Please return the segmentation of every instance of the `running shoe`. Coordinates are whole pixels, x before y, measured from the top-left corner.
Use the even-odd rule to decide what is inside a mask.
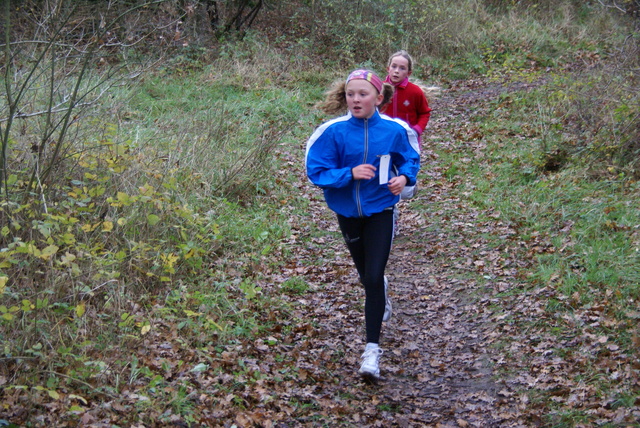
[[[380,376],[379,361],[381,356],[383,352],[376,344],[367,344],[364,352],[361,357],[361,366],[359,370],[359,374],[366,380],[373,381],[377,381]]]

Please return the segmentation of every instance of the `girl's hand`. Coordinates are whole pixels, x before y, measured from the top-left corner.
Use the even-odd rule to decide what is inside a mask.
[[[362,164],[358,166],[351,169],[354,180],[362,180],[360,179],[368,180],[374,178],[376,169],[373,165],[369,164]]]
[[[403,175],[402,175],[395,177],[391,178],[391,179],[388,184],[388,187],[392,194],[396,195],[400,194],[407,183],[407,178]]]

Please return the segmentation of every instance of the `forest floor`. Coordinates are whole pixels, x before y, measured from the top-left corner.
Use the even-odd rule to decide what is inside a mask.
[[[107,388],[85,382],[70,382],[56,400],[37,389],[28,394],[21,387],[5,391],[0,426],[172,427],[358,427],[481,427],[504,428],[549,426],[551,407],[589,414],[595,420],[627,427],[638,415],[638,408],[615,406],[590,383],[581,381],[589,356],[607,344],[594,334],[557,334],[551,331],[561,315],[544,310],[550,298],[560,298],[551,286],[533,286],[522,276],[534,266],[536,255],[553,249],[543,238],[529,235],[525,241],[514,224],[491,207],[479,208],[471,199],[472,177],[451,173],[452,166],[443,154],[455,152],[457,162],[489,166],[485,140],[474,116],[488,112],[505,91],[526,91],[537,83],[500,83],[476,80],[452,84],[433,105],[434,111],[424,140],[417,196],[400,204],[400,226],[387,268],[394,311],[392,319],[382,325],[381,381],[371,385],[357,375],[364,344],[364,294],[333,214],[325,204],[321,191],[309,183],[304,172],[304,141],[279,153],[289,166],[281,174],[294,177],[292,201],[282,200],[282,209],[290,212],[291,235],[280,250],[250,268],[259,274],[257,296],[237,293],[241,315],[261,320],[262,328],[248,335],[205,331],[193,338],[181,329],[179,316],[167,318],[160,298],[148,334],[131,339],[133,355],[102,355],[107,367],[118,367],[117,360],[133,360],[129,381]],[[628,364],[614,347],[609,347],[602,364]],[[228,275],[241,277],[248,268],[239,260],[236,272],[225,268]],[[590,308],[582,317],[597,321],[602,315]],[[559,349],[576,350],[562,354]]]

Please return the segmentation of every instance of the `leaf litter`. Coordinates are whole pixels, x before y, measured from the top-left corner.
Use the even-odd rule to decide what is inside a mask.
[[[328,352],[327,358],[318,365],[334,375],[330,382],[325,378],[318,395],[331,397],[331,403],[340,403],[342,413],[322,412],[335,425],[368,427],[385,426],[485,427],[490,426],[516,427],[528,426],[513,384],[497,379],[495,369],[498,358],[489,346],[503,334],[495,334],[502,320],[495,315],[496,300],[469,275],[481,269],[499,279],[502,288],[509,289],[518,261],[510,260],[513,267],[488,250],[484,259],[474,259],[486,228],[508,235],[514,232],[494,224],[477,224],[478,214],[453,191],[455,185],[445,178],[438,156],[424,143],[421,187],[415,200],[401,203],[400,234],[395,240],[387,270],[395,314],[383,327],[381,346],[385,351],[381,360],[382,380],[375,385],[367,384],[358,378],[359,355],[364,347],[363,293],[332,214],[326,208],[319,190],[309,187],[301,170],[300,184],[311,203],[306,217],[296,218],[296,224],[312,221],[318,229],[327,232],[327,237],[295,253],[298,263],[312,266],[303,274],[314,290],[302,302],[300,319],[308,319],[318,324],[318,335],[312,338],[309,348]],[[452,96],[435,108],[434,120],[428,131],[434,143],[458,105]],[[412,208],[416,205],[432,206],[438,207],[436,212],[421,213]],[[327,247],[331,248],[330,256],[324,257]]]
[[[466,152],[463,162],[484,162],[482,134],[470,121],[471,116],[505,91],[529,89],[545,82],[496,84],[478,80],[455,84],[436,105],[422,154],[423,164],[418,197],[401,205],[401,234],[395,240],[387,271],[394,308],[394,318],[383,326],[381,346],[385,351],[381,361],[382,380],[376,385],[365,384],[357,378],[358,357],[364,346],[363,295],[332,216],[325,206],[318,190],[309,188],[301,171],[301,187],[311,202],[308,214],[296,222],[315,222],[317,229],[332,233],[314,247],[297,254],[300,260],[314,260],[316,271],[304,273],[313,290],[306,298],[307,306],[300,316],[318,324],[318,335],[311,339],[310,348],[329,350],[330,365],[319,364],[333,374],[332,382],[324,382],[316,396],[328,396],[341,404],[342,413],[328,416],[334,426],[532,427],[550,423],[545,417],[550,409],[532,401],[536,391],[549,391],[558,405],[568,411],[576,410],[597,416],[599,423],[611,422],[625,426],[637,426],[640,415],[639,406],[617,409],[599,396],[594,387],[578,380],[589,361],[588,355],[606,347],[607,337],[559,337],[548,332],[556,322],[544,308],[550,298],[560,298],[550,286],[531,290],[520,274],[531,267],[536,254],[554,251],[547,237],[534,235],[526,243],[520,239],[513,225],[502,223],[500,213],[487,208],[483,213],[472,206],[456,188],[461,177],[451,180],[432,145]],[[611,354],[611,364],[623,364],[615,373],[637,379],[639,373],[627,356],[614,355],[618,349],[614,344],[606,350]],[[499,236],[503,241],[501,248],[491,248],[485,234]],[[455,128],[454,142],[442,138],[442,133]],[[581,351],[560,356],[557,350],[577,348]],[[324,257],[328,247],[332,249],[331,256]],[[602,318],[597,312],[590,320]],[[308,420],[305,426],[316,426]],[[333,414],[326,408],[325,416]]]

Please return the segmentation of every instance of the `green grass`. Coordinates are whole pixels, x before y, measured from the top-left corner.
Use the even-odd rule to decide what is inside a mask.
[[[513,93],[498,100],[494,105],[499,106],[508,101],[510,108],[483,112],[474,118],[483,128],[484,157],[488,162],[477,162],[473,167],[458,158],[469,155],[452,150],[439,153],[443,165],[449,165],[444,171],[444,178],[458,183],[457,189],[480,209],[499,214],[500,221],[515,228],[520,246],[519,257],[530,258],[533,263],[523,274],[527,278],[524,289],[499,294],[508,301],[532,289],[549,289],[555,294],[544,302],[545,317],[538,321],[517,321],[521,329],[554,335],[561,342],[564,337],[605,337],[611,349],[620,350],[621,359],[637,360],[637,309],[640,296],[640,239],[638,233],[640,218],[637,202],[640,197],[640,190],[634,180],[622,179],[614,173],[593,175],[591,171],[601,169],[598,161],[584,163],[580,156],[569,157],[558,171],[545,171],[539,157],[547,148],[541,142],[543,119],[532,130],[523,127],[541,102],[534,93]],[[616,402],[618,406],[633,407],[638,395],[632,384],[627,382],[620,386],[608,373],[607,365],[613,364],[605,351],[595,356],[587,353],[578,359],[583,362],[579,369],[584,377],[577,382]],[[594,423],[594,417],[584,410],[565,408],[551,391],[535,390],[532,402],[544,416],[546,426],[560,427]],[[499,236],[483,235],[489,247],[497,247],[503,244]],[[544,107],[553,110],[561,107],[552,103]],[[599,322],[587,322],[590,316]],[[523,356],[521,362],[528,362],[527,356]]]

